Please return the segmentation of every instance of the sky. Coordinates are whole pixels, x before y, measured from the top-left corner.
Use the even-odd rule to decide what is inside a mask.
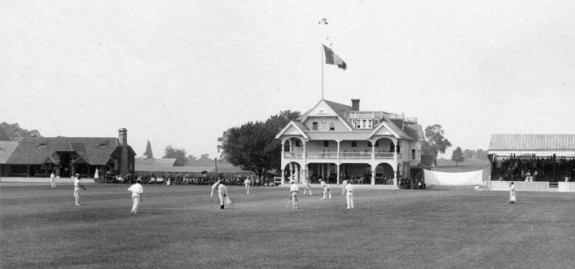
[[[197,157],[205,153],[217,158],[217,140],[225,130],[252,121],[262,121],[284,110],[305,112],[322,99],[322,68],[325,100],[351,105],[351,99],[360,99],[360,110],[391,112],[417,118],[422,127],[441,124],[454,149],[488,149],[490,134],[520,133],[575,134],[575,1],[412,1],[408,0],[384,1],[131,1],[112,0],[92,1],[7,1],[0,2],[0,121],[19,124],[22,128],[38,130],[43,136],[96,137],[117,137],[119,128],[128,129],[128,142],[141,157],[149,140],[156,158],[163,156],[166,146],[180,148]],[[322,43],[330,46],[347,64],[347,71],[322,63]],[[317,24],[326,17],[328,24]],[[450,150],[442,157],[451,158]]]

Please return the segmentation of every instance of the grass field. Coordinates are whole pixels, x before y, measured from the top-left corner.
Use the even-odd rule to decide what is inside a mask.
[[[355,210],[346,210],[345,200],[334,187],[334,200],[319,200],[319,195],[300,197],[300,210],[287,209],[288,188],[254,188],[248,197],[241,187],[229,187],[230,195],[235,201],[234,208],[219,209],[217,199],[209,197],[209,186],[146,186],[139,216],[130,215],[131,201],[124,185],[90,185],[88,191],[83,193],[81,206],[75,206],[71,185],[51,189],[47,185],[1,184],[0,188],[1,268],[294,268],[575,268],[575,194],[553,192],[549,193],[519,192],[517,205],[507,205],[508,193],[465,190],[438,191],[424,190],[378,190],[356,189]]]

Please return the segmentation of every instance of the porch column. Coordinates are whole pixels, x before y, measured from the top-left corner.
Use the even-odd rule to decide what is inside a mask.
[[[300,179],[301,181],[300,167],[299,165],[295,166],[294,164],[295,167],[297,179],[296,178],[296,183],[299,183],[297,184],[301,183]]]
[[[392,168],[393,168],[394,174],[393,172],[394,177],[393,182],[394,182],[394,186],[397,186],[398,181],[397,174],[397,165],[398,161],[397,156],[398,158],[397,147],[397,140],[396,143],[394,145],[394,164]]]
[[[372,142],[372,147],[371,158],[373,162],[375,158],[375,144],[376,143]]]
[[[303,144],[303,173],[304,179],[307,179],[309,175],[308,174],[307,154],[306,149],[306,145],[307,141],[304,140],[302,144]]]
[[[371,179],[371,185],[375,185],[376,168],[373,164],[371,167],[372,176]]]
[[[294,180],[294,164],[292,163],[291,162],[289,166],[290,172],[290,182]]]
[[[283,166],[284,155],[285,157],[284,148],[285,141],[286,140],[282,141],[281,146],[281,156],[282,164]]]
[[[282,165],[281,176],[281,183],[282,185],[285,184],[285,170],[284,170]]]
[[[340,183],[340,166],[339,161],[336,165],[337,169],[337,185],[341,184]]]
[[[338,140],[337,141],[337,161],[336,165],[337,169],[337,177],[336,175],[337,181],[337,185],[341,184],[340,183],[340,142],[342,141]]]

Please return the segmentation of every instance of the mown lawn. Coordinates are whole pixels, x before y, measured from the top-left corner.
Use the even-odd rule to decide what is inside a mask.
[[[464,190],[437,191],[425,190],[378,190],[356,189],[355,210],[346,210],[345,200],[334,187],[334,200],[320,201],[317,189],[314,197],[301,197],[299,211],[287,209],[288,190],[284,188],[254,188],[248,197],[241,187],[229,187],[231,196],[235,201],[234,207],[220,210],[215,197],[210,199],[208,186],[144,186],[145,194],[140,215],[130,216],[131,201],[124,185],[90,185],[88,191],[83,194],[81,207],[75,206],[71,186],[60,186],[54,190],[45,185],[4,184],[0,186],[0,268],[142,268],[575,268],[575,194],[519,192],[517,205],[507,205],[507,193]]]

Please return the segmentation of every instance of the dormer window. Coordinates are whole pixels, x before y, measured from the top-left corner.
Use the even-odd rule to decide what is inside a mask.
[[[313,123],[312,121],[312,130],[317,131],[318,129],[318,122],[314,121]]]

